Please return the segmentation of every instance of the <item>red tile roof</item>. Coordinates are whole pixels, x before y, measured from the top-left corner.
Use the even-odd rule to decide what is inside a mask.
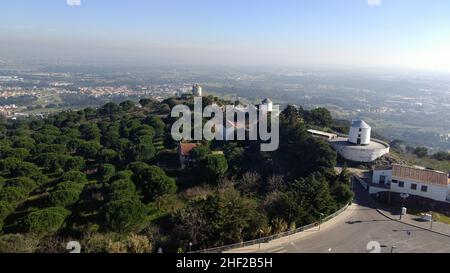
[[[189,156],[190,152],[194,149],[200,146],[200,144],[196,143],[180,143],[179,147],[179,151],[182,156]]]
[[[443,186],[448,186],[449,184],[448,174],[442,172],[424,169],[421,169],[408,166],[400,165],[393,165],[393,176],[403,179],[411,179],[416,181],[425,183],[429,184],[433,184]]]

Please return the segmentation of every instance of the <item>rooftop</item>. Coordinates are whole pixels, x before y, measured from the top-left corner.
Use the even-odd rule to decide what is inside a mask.
[[[196,143],[180,143],[179,147],[179,151],[182,156],[189,156],[190,152],[194,149],[200,146],[200,144]]]
[[[352,122],[352,126],[353,128],[357,128],[370,129],[371,128],[365,121],[361,120],[353,120]]]
[[[434,170],[430,170],[422,168],[395,164],[392,168],[392,175],[398,178],[405,179],[409,179],[424,183],[437,185],[444,186],[448,186],[450,181],[447,173],[442,172]]]

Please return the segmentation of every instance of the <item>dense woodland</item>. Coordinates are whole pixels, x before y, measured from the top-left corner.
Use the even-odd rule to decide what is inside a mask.
[[[310,127],[331,128],[335,126],[329,112],[324,108],[308,111],[289,106],[281,114],[281,143],[278,152],[262,153],[258,141],[237,142],[207,141],[191,152],[197,163],[186,169],[181,169],[178,162],[177,143],[172,140],[169,132],[174,119],[170,117],[170,108],[177,104],[193,105],[193,98],[188,96],[181,99],[172,98],[159,102],[143,98],[138,105],[128,100],[119,104],[109,103],[98,109],[89,108],[79,111],[62,112],[43,119],[34,118],[4,122],[0,126],[0,252],[65,252],[66,242],[74,240],[80,241],[83,252],[154,252],[161,248],[165,252],[188,252],[190,241],[194,250],[234,243],[279,233],[318,220],[321,214],[331,214],[353,198],[348,173],[337,175],[334,170],[337,155],[326,142],[308,135],[305,129]],[[206,105],[212,102],[224,104],[222,100],[210,96],[203,99]]]

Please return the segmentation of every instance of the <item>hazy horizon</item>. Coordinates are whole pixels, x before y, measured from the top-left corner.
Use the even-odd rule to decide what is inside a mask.
[[[247,65],[324,66],[365,67],[384,69],[405,69],[450,72],[450,2],[443,0],[430,1],[418,0],[360,0],[338,1],[329,0],[311,1],[234,1],[215,2],[201,0],[185,1],[172,1],[74,0],[57,0],[29,1],[20,0],[16,1],[2,1],[0,8],[3,12],[0,18],[0,59],[139,64]]]

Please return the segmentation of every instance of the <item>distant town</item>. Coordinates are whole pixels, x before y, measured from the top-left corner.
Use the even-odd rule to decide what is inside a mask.
[[[450,105],[450,82],[447,78],[431,77],[424,75],[383,74],[379,73],[351,71],[342,72],[330,70],[284,69],[263,68],[258,69],[218,68],[212,70],[202,67],[160,67],[144,68],[112,67],[96,67],[76,65],[31,65],[5,63],[0,72],[0,113],[7,118],[18,118],[30,115],[44,116],[59,110],[78,109],[86,107],[97,107],[109,101],[119,102],[125,100],[139,101],[142,97],[151,97],[160,101],[175,95],[188,92],[193,83],[199,82],[212,94],[233,100],[260,101],[264,98],[270,97],[283,106],[289,103],[308,109],[319,107],[325,107],[330,110],[335,118],[344,120],[363,119],[370,123],[376,132],[383,132],[386,141],[401,140],[413,146],[423,145],[433,150],[450,150],[450,115],[447,110]]]

